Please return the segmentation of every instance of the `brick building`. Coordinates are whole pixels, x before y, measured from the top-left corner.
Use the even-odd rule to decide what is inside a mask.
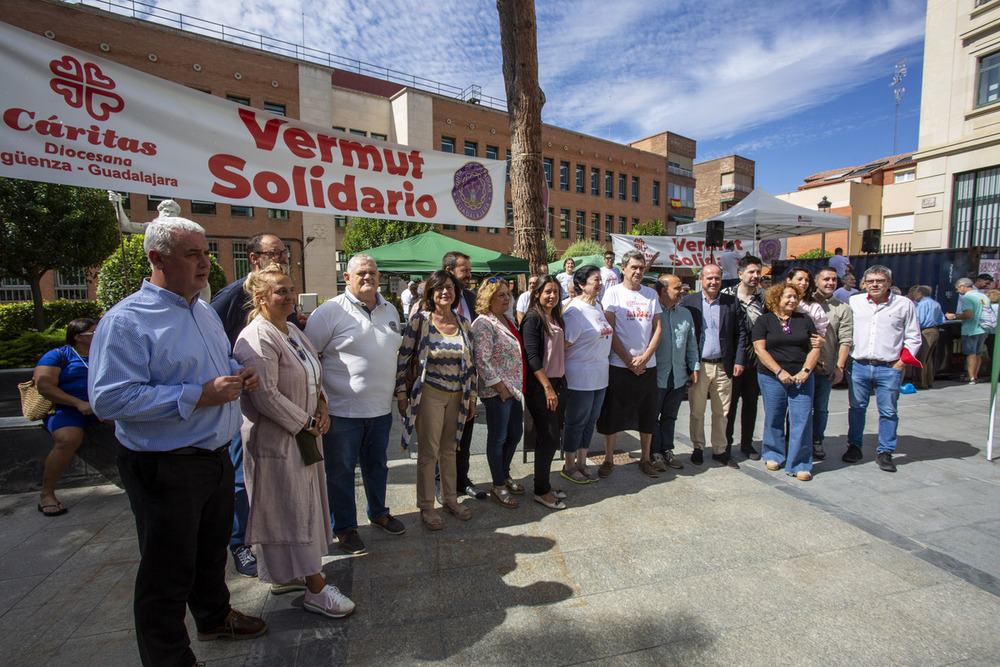
[[[696,220],[704,220],[731,208],[748,195],[755,188],[755,161],[736,155],[732,155],[697,163],[693,170],[696,183],[694,199]]]

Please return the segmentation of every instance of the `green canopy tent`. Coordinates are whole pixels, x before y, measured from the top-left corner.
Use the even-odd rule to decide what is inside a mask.
[[[462,242],[433,231],[428,232],[386,245],[363,251],[375,259],[380,272],[384,274],[419,274],[426,275],[441,268],[442,257],[448,252],[454,251],[462,252],[470,257],[473,274],[480,275],[505,275],[530,273],[527,260],[508,255]]]

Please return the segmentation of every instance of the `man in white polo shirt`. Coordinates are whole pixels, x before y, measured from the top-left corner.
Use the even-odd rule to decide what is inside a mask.
[[[367,513],[370,523],[394,535],[405,533],[405,525],[390,514],[385,504],[387,480],[387,452],[395,381],[397,352],[401,342],[401,327],[397,310],[378,293],[379,273],[375,260],[364,253],[350,257],[344,277],[348,287],[344,293],[320,305],[309,318],[304,332],[321,355],[324,388],[332,424],[323,441],[327,486],[333,531],[345,553],[362,554],[366,547],[358,534],[355,495],[355,468],[359,461],[368,504]]]

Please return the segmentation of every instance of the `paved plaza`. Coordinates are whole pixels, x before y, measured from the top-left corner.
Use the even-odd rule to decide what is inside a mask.
[[[1000,664],[1000,473],[986,458],[989,387],[940,382],[938,388],[900,397],[899,473],[882,473],[874,463],[876,412],[870,408],[863,464],[840,463],[846,443],[846,391],[832,394],[827,460],[814,466],[815,478],[806,484],[738,457],[742,469],[689,465],[686,402],[680,410],[678,451],[686,468],[647,480],[634,464],[616,467],[611,477],[590,485],[555,484],[569,493],[569,510],[553,514],[524,495],[517,510],[467,498],[474,518],[463,523],[444,513],[445,529],[434,534],[422,528],[414,498],[415,459],[397,450],[398,419],[390,447],[389,504],[408,532],[395,538],[364,524],[359,530],[369,552],[360,556],[331,555],[324,563],[324,573],[359,605],[349,619],[333,620],[302,612],[302,595],[270,596],[265,585],[229,572],[233,606],[267,619],[268,634],[248,642],[192,642],[196,655],[210,665],[385,665],[439,662],[460,665],[565,665],[591,662],[618,665],[893,665]],[[0,495],[0,663],[12,665],[138,665],[130,604],[138,554],[127,497],[110,484],[60,491],[70,514],[50,520],[36,512],[36,494]],[[485,424],[479,422],[473,452],[473,479],[486,488]],[[531,469],[518,451],[514,474],[530,483]],[[619,448],[639,449],[635,437],[619,437]],[[604,449],[596,435],[594,454]],[[359,508],[365,508],[358,478]]]

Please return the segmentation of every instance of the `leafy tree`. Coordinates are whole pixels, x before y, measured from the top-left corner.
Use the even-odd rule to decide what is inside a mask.
[[[346,230],[342,244],[343,249],[348,257],[354,254],[418,235],[430,230],[431,224],[419,222],[352,217],[350,226]]]
[[[810,259],[824,257],[831,257],[832,253],[828,251],[821,255],[821,251],[819,248],[815,248],[808,251],[801,253],[796,256],[796,259]]]
[[[632,235],[647,236],[664,236],[668,234],[661,220],[656,219],[646,221],[635,226],[628,234]]]
[[[134,234],[124,241],[126,262],[123,262],[122,248],[120,244],[111,255],[102,264],[98,278],[97,292],[97,300],[101,307],[106,311],[128,295],[140,289],[143,279],[151,275],[151,269],[143,247],[144,235]],[[224,270],[216,259],[212,256],[208,283],[213,294],[225,287],[227,282]]]
[[[18,278],[31,286],[34,309],[34,329],[45,330],[45,317],[40,286],[41,277],[50,270],[70,272],[100,264],[113,249],[118,240],[114,211],[105,191],[14,179],[0,178],[0,276]]]
[[[590,239],[583,239],[575,242],[568,247],[563,253],[560,259],[565,259],[571,257],[577,257],[604,253],[607,248],[603,245]]]
[[[546,237],[545,241],[546,243],[546,262],[550,263],[557,260],[558,256],[558,250],[554,243],[552,239]]]

